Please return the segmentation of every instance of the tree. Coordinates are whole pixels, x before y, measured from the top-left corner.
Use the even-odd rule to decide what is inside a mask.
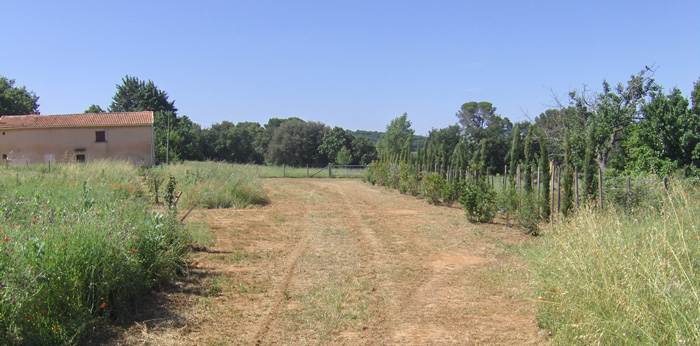
[[[470,128],[483,129],[488,125],[491,118],[496,115],[496,107],[493,107],[492,103],[488,102],[472,102],[463,103],[460,109],[456,114],[456,115],[459,120],[460,124],[466,128]]]
[[[178,112],[174,105],[174,101],[169,101],[167,93],[161,90],[150,80],[147,82],[140,80],[136,77],[126,76],[122,79],[122,84],[117,86],[117,91],[113,97],[112,102],[109,108],[109,112],[127,112],[150,111],[158,112],[163,111],[168,111],[173,112],[173,117]]]
[[[333,161],[337,164],[342,165],[348,165],[352,163],[353,157],[352,159],[352,154],[349,149],[345,146],[343,146],[338,152],[335,160]]]
[[[548,149],[544,132],[538,127],[538,132],[537,130],[539,149],[540,151],[539,164],[541,168],[542,176],[542,181],[541,216],[543,218],[548,218],[550,215],[550,181],[551,177],[549,156]]]
[[[525,189],[528,193],[532,192],[532,182],[533,178],[532,173],[533,169],[532,169],[535,165],[535,153],[533,140],[534,134],[534,126],[531,124],[527,124],[527,133],[524,140],[524,162],[523,169],[525,173],[524,178]]]
[[[327,155],[329,162],[333,163],[337,163],[337,157],[341,149],[345,148],[349,152],[348,148],[351,144],[354,137],[341,128],[336,126],[324,135],[322,142],[318,149],[319,153]],[[348,157],[344,158],[348,160]]]
[[[171,158],[177,160],[189,159],[196,156],[196,144],[188,141],[193,139],[194,134],[188,132],[193,131],[192,122],[186,117],[177,117],[177,109],[174,105],[174,101],[169,101],[167,93],[161,90],[151,81],[146,82],[127,75],[122,80],[122,84],[117,86],[117,91],[113,97],[109,112],[129,112],[154,111],[155,153],[157,163],[168,162]]]
[[[568,215],[573,207],[573,188],[574,170],[574,166],[573,161],[571,155],[571,149],[569,143],[569,135],[568,130],[565,134],[564,149],[565,156],[564,160],[565,170],[564,176],[562,212],[566,215]]]
[[[235,125],[227,120],[220,123],[213,124],[209,129],[205,131],[203,136],[205,140],[202,149],[204,156],[210,159],[238,163],[250,163],[261,164],[264,160],[263,156],[258,152],[255,146],[257,139],[264,130],[258,122],[240,122]]]
[[[326,156],[318,153],[318,148],[321,144],[325,133],[329,131],[328,127],[321,123],[315,122],[307,122],[300,120],[290,120],[283,123],[275,129],[267,150],[266,161],[276,164],[299,165],[314,164],[324,164],[328,162]]]
[[[697,154],[700,149],[700,115],[695,113],[689,106],[689,102],[676,87],[667,95],[660,91],[651,93],[651,101],[642,107],[643,118],[636,123],[630,131],[630,135],[625,144],[628,161],[626,168],[634,172],[647,172],[652,171],[658,174],[667,175],[678,169],[686,170],[686,173],[695,173],[700,172],[700,158]]]
[[[25,86],[19,87],[15,87],[15,80],[0,76],[0,115],[25,115],[38,113],[39,106],[38,101],[39,97],[32,91],[28,91]]]
[[[599,168],[595,160],[595,124],[591,124],[588,130],[586,140],[586,147],[584,161],[584,178],[585,196],[590,199],[594,198],[597,192],[597,179],[594,179]]]
[[[413,143],[413,137],[414,131],[411,127],[411,122],[407,120],[407,113],[404,113],[403,115],[392,120],[382,135],[378,144],[378,150],[383,159],[398,159],[407,158],[410,154]]]
[[[83,112],[85,113],[104,113],[105,111],[98,105],[92,104],[88,109]]]
[[[516,124],[513,129],[511,133],[512,137],[510,155],[510,166],[509,177],[513,185],[515,181],[516,177],[517,166],[522,162],[521,158],[522,154],[522,148],[520,132],[520,124]]]
[[[352,164],[367,165],[374,161],[378,159],[377,151],[375,146],[368,137],[355,136],[352,141],[351,145],[351,149],[353,160]]]
[[[452,153],[451,160],[451,165],[456,168],[461,172],[464,172],[469,166],[469,155],[466,140],[462,139],[455,147]]]
[[[471,158],[473,166],[483,161],[485,170],[496,171],[502,170],[506,162],[506,158],[509,153],[510,143],[510,136],[513,125],[511,121],[506,117],[502,117],[496,114],[496,108],[489,102],[466,102],[456,114],[459,121],[463,128],[463,133],[466,140],[465,143],[469,152],[474,153]]]
[[[434,167],[434,163],[438,163],[439,169],[445,170],[450,166],[454,165],[452,158],[454,154],[455,149],[460,142],[461,137],[461,128],[457,125],[452,125],[445,128],[431,130],[424,146],[427,154],[428,152],[428,162],[426,162],[430,167]],[[466,156],[467,148],[463,148],[460,152],[461,155]]]
[[[691,94],[691,98],[692,106],[691,111],[695,114],[700,116],[700,78],[698,81],[694,83],[694,88]]]
[[[556,164],[561,164],[564,158],[563,145],[565,134],[568,130],[570,135],[569,142],[574,162],[580,161],[577,157],[583,157],[586,146],[585,134],[589,124],[592,113],[583,108],[562,105],[559,100],[555,100],[560,108],[558,109],[549,109],[542,113],[535,119],[535,123],[543,132],[547,140],[549,152]]]
[[[607,81],[603,81],[603,92],[592,95],[584,93],[571,92],[570,96],[579,112],[591,115],[590,123],[595,123],[594,144],[596,160],[601,170],[605,171],[608,166],[611,154],[621,141],[626,138],[632,124],[641,118],[641,109],[646,102],[646,97],[651,93],[659,90],[659,86],[655,84],[652,78],[647,74],[648,70],[642,70],[636,75],[631,76],[625,87],[621,82],[613,90]]]

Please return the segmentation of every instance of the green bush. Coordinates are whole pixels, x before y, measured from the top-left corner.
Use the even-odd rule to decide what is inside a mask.
[[[427,202],[436,205],[442,204],[442,196],[444,188],[447,183],[445,179],[441,175],[437,173],[432,173],[427,175],[423,181],[421,189],[423,198],[425,198]]]
[[[527,233],[536,236],[539,234],[539,223],[540,221],[538,204],[535,195],[532,193],[525,193],[521,195],[520,208],[517,215],[517,219],[518,227],[522,229]]]
[[[467,184],[463,190],[463,195],[459,197],[459,201],[466,212],[467,219],[471,222],[486,223],[492,222],[495,216],[496,210],[496,194],[494,190],[482,182],[480,182],[473,184]]]

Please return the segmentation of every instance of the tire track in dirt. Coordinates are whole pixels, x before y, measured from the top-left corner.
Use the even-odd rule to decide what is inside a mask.
[[[257,346],[263,345],[263,342],[273,323],[278,317],[281,310],[286,302],[287,298],[285,294],[290,286],[295,272],[298,266],[300,258],[307,246],[310,233],[305,231],[302,238],[296,242],[292,251],[287,257],[290,263],[287,267],[285,276],[280,286],[276,288],[275,303],[262,322],[258,331],[254,337],[254,341]],[[308,218],[308,203],[299,203],[303,211],[303,217]],[[315,189],[311,186],[312,190],[306,190],[305,193],[310,195],[315,193]],[[290,191],[287,189],[287,195],[291,197]],[[308,225],[308,222],[303,223]]]

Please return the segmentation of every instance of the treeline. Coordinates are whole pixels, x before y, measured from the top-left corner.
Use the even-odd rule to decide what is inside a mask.
[[[603,82],[603,91],[595,93],[587,90],[571,92],[566,102],[556,100],[560,107],[543,112],[531,122],[527,121],[516,123],[496,113],[496,108],[490,102],[470,102],[463,104],[456,114],[458,124],[431,131],[425,143],[415,152],[410,153],[404,148],[389,148],[382,158],[391,160],[396,159],[431,167],[435,171],[446,171],[449,166],[464,171],[469,168],[512,175],[514,171],[503,173],[506,166],[513,168],[520,166],[523,173],[544,155],[547,161],[586,173],[587,180],[598,169],[609,175],[638,175],[643,174],[700,176],[700,81],[695,83],[690,100],[686,99],[678,88],[672,88],[668,93],[651,78],[651,70],[645,69],[625,82],[612,87],[607,81]],[[406,119],[396,118],[397,123],[389,125],[387,132]]]
[[[547,160],[586,172],[586,178],[599,169],[608,174],[641,174],[646,173],[700,175],[700,86],[696,82],[689,101],[677,87],[667,93],[652,79],[653,71],[647,67],[624,83],[612,86],[604,80],[601,93],[584,90],[571,92],[565,101],[555,100],[560,107],[545,111],[532,121],[516,123],[496,113],[496,108],[490,102],[466,102],[456,114],[459,123],[445,128],[432,130],[427,138],[415,135],[406,114],[393,120],[383,133],[371,131],[350,131],[296,118],[272,118],[264,125],[254,122],[223,122],[204,128],[178,113],[173,101],[151,81],[146,82],[130,76],[123,78],[108,108],[110,112],[151,110],[155,112],[155,150],[157,163],[187,160],[213,160],[240,163],[301,165],[333,163],[344,164],[368,164],[376,159],[409,161],[441,170],[453,167],[463,170],[469,167],[491,172],[502,172],[506,165],[512,167],[529,165],[540,160],[546,146]],[[38,96],[24,87],[14,87],[14,81],[0,76],[0,115],[26,114],[38,111]],[[93,104],[86,112],[100,113],[106,111]]]

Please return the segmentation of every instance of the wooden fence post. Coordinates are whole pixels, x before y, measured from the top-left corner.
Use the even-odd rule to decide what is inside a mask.
[[[508,165],[505,165],[504,172],[504,189],[507,188],[507,181],[508,169]]]
[[[548,192],[550,196],[550,222],[554,222],[554,184],[556,172],[555,173],[554,165],[553,161],[550,161],[550,170],[551,174],[550,181],[550,189]]]
[[[575,206],[577,210],[579,207],[579,190],[578,173],[578,169],[579,168],[575,167],[574,176],[574,182]]]
[[[602,213],[603,209],[603,185],[602,172],[601,168],[599,168],[598,177],[599,195],[598,200],[599,198],[599,208]]]
[[[627,205],[628,215],[632,216],[631,215],[631,179],[628,175],[627,180],[626,188],[627,196]]]
[[[283,178],[287,177],[286,176],[286,166],[287,165],[283,164]]]
[[[538,202],[540,199],[540,195],[541,183],[540,178],[541,180],[541,168],[542,167],[538,166],[537,177],[537,198]]]
[[[329,178],[330,178],[334,177],[332,175],[332,167],[330,163],[328,165],[329,174]]]
[[[663,178],[663,183],[664,189],[667,193],[668,190],[668,178],[666,177]]]
[[[561,206],[561,168],[559,165],[557,175],[557,219],[559,219],[560,208]]]
[[[309,166],[308,163],[306,169],[307,167],[307,179],[310,175]]]

